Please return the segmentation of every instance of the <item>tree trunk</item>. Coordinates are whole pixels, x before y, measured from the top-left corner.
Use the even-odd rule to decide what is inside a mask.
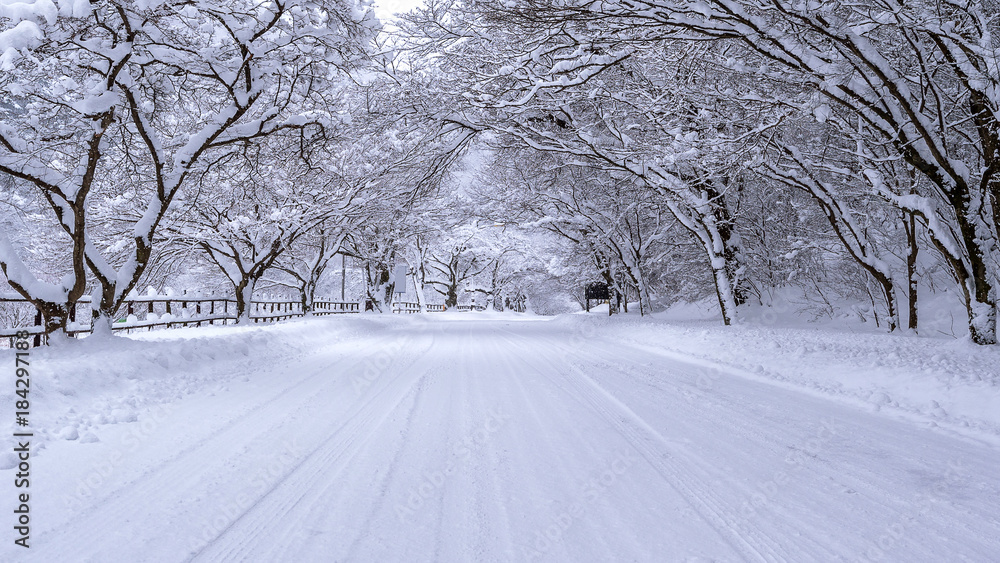
[[[62,304],[54,303],[38,300],[32,300],[33,304],[42,313],[43,325],[45,330],[45,334],[50,337],[61,333],[65,334],[68,322],[69,314],[69,308],[72,304]]]
[[[28,272],[27,267],[23,264],[4,233],[0,232],[0,268],[7,280],[7,284],[20,295],[32,304],[42,316],[42,325],[48,337],[66,331],[71,309],[83,295],[86,287],[86,269],[82,248],[82,237],[74,237],[72,276],[73,285],[69,288],[48,286],[65,298],[64,302],[51,301],[32,294],[29,290],[38,285],[38,280]],[[44,339],[51,342],[51,338]]]
[[[92,325],[91,335],[96,336],[107,337],[113,334],[112,328],[114,320],[114,316],[108,315],[104,310],[92,310],[92,317],[91,321]]]
[[[971,208],[970,194],[960,186],[955,186],[952,191],[952,200],[969,263],[969,269],[964,272],[956,272],[957,277],[963,282],[964,290],[969,297],[967,309],[969,321],[970,336],[975,343],[983,345],[997,344],[996,327],[996,306],[990,274],[986,259],[984,246],[993,241],[985,240],[976,225],[978,218]]]
[[[722,256],[725,261],[728,280],[732,283],[733,300],[736,306],[745,305],[750,295],[750,288],[742,277],[744,273],[742,243],[739,234],[735,232],[732,217],[722,195],[710,188],[709,193],[714,202],[713,208],[715,213],[715,224],[723,244],[723,251]]]
[[[720,257],[713,261],[712,269],[718,299],[723,318],[724,325],[729,326],[735,321],[737,304],[734,293],[732,281],[724,260]]]
[[[903,221],[907,239],[907,254],[906,259],[907,277],[908,299],[908,328],[914,331],[918,331],[918,311],[917,307],[918,295],[918,282],[916,269],[916,265],[918,254],[918,248],[916,230],[916,223],[914,214],[903,211]]]
[[[300,289],[300,302],[303,315],[311,315],[314,308],[316,285],[316,281],[312,279],[304,281]]]
[[[695,178],[684,178],[685,182],[700,190],[701,194],[698,198],[683,200],[688,212],[669,197],[666,202],[674,216],[699,240],[706,252],[715,283],[716,290],[724,325],[730,326],[737,319],[737,306],[746,299],[748,292],[744,290],[740,281],[744,268],[740,261],[741,257],[739,239],[732,228],[732,221],[723,197],[710,180]]]
[[[423,313],[427,312],[427,306],[423,283],[419,278],[419,274],[416,268],[412,275],[414,282],[414,290],[419,307],[420,312]]]
[[[450,280],[447,289],[446,293],[445,306],[449,308],[455,307],[458,305],[457,284],[454,280]]]
[[[251,319],[250,305],[252,304],[252,296],[256,281],[244,276],[235,287],[235,293],[237,324],[247,324]]]

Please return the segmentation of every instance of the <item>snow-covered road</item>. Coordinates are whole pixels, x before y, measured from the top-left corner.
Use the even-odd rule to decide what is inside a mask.
[[[46,483],[61,491],[88,490],[38,502],[30,554],[7,541],[0,552],[3,561],[560,561],[997,561],[1000,557],[1000,451],[996,446],[832,400],[689,363],[651,347],[599,337],[585,325],[441,314],[387,324],[380,330],[339,339],[333,331],[327,344],[247,371],[246,376],[211,393],[189,395],[150,410],[133,425],[108,426],[97,444],[61,443],[47,449],[36,463],[38,497],[44,497]],[[97,471],[101,483],[85,483]]]

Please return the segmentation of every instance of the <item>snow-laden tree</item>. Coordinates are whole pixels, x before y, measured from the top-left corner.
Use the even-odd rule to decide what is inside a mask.
[[[650,280],[652,261],[664,251],[663,241],[674,238],[670,230],[679,230],[677,222],[655,192],[630,177],[617,179],[604,171],[568,163],[561,157],[541,154],[531,158],[530,149],[500,151],[481,187],[480,197],[486,205],[495,206],[502,216],[509,214],[527,228],[546,230],[586,249],[592,255],[593,278],[601,278],[624,295],[636,294],[640,305],[640,313],[648,313],[652,307]]]
[[[378,311],[386,311],[385,306],[391,302],[394,288],[393,271],[397,261],[401,256],[401,252],[406,236],[406,217],[405,213],[386,210],[372,217],[353,232],[348,241],[349,245],[345,251],[347,255],[356,259],[362,266],[365,295],[366,300],[370,300]]]
[[[285,279],[274,277],[267,280],[273,285],[293,288],[298,292],[302,312],[307,315],[313,311],[316,294],[321,279],[326,272],[332,260],[343,252],[345,241],[349,235],[350,224],[346,221],[337,221],[331,219],[308,230],[280,257],[273,269],[283,274]]]
[[[431,3],[428,8],[410,14],[408,32],[414,35],[414,52],[443,52],[431,59],[452,81],[446,85],[454,91],[463,91],[470,115],[466,120],[505,135],[508,140],[536,150],[559,154],[567,161],[644,184],[701,244],[714,277],[724,322],[730,323],[747,294],[739,240],[727,203],[735,162],[741,158],[727,145],[733,135],[748,133],[739,118],[743,108],[700,94],[690,83],[701,70],[677,42],[659,44],[647,50],[621,49],[600,39],[600,26],[582,22],[533,21],[526,17],[511,17],[508,6],[491,3]]]
[[[0,236],[0,265],[13,287],[45,313],[47,330],[52,331],[65,324],[67,309],[84,293],[89,272],[96,281],[93,303],[100,331],[149,265],[158,229],[180,190],[215,152],[286,129],[315,133],[338,121],[337,109],[326,105],[328,88],[371,60],[371,41],[379,26],[370,10],[350,0],[296,0],[266,3],[235,0],[209,2],[100,0],[94,2],[37,0],[34,4],[0,4],[0,66],[0,171],[33,186],[50,207],[50,216],[71,242],[66,259],[70,272],[56,283],[44,283],[20,259],[16,248],[6,235]],[[137,219],[123,240],[110,241],[110,253],[91,237],[90,208],[98,193],[122,180],[115,165],[127,161]]]
[[[485,251],[481,229],[486,228],[474,222],[444,227],[432,241],[425,261],[426,277],[423,282],[444,298],[444,305],[449,308],[457,306],[464,292],[475,290],[472,285],[475,278],[492,267],[495,259],[492,252]]]
[[[477,304],[482,304],[497,311],[508,309],[523,313],[529,287],[525,283],[525,276],[536,266],[524,249],[531,245],[528,231],[515,224],[484,221],[480,219],[478,225],[480,232],[478,238],[480,242],[474,250],[488,260],[488,267],[474,277],[468,289],[473,294]]]
[[[979,344],[996,343],[996,250],[1000,221],[1000,80],[995,5],[983,1],[955,2],[880,0],[852,4],[831,0],[613,0],[606,2],[523,0],[487,1],[488,9],[513,27],[540,25],[552,31],[528,38],[521,60],[531,60],[545,71],[523,71],[525,64],[481,70],[480,82],[509,84],[508,67],[535,92],[591,82],[610,58],[632,57],[664,39],[705,43],[707,39],[732,48],[727,65],[743,77],[743,87],[732,91],[733,97],[760,97],[768,94],[759,87],[762,78],[800,86],[801,94],[784,102],[823,119],[832,104],[855,115],[859,157],[871,164],[888,157],[902,161],[928,180],[928,193],[899,192],[893,188],[907,183],[888,180],[878,165],[870,164],[862,169],[872,191],[924,221],[935,246],[945,255],[966,300],[971,338]],[[523,98],[514,96],[505,103],[520,104]]]
[[[238,322],[245,322],[250,316],[249,306],[258,282],[298,245],[312,237],[321,240],[322,251],[309,259],[310,271],[304,275],[306,285],[314,285],[331,255],[326,246],[341,247],[350,218],[363,204],[363,187],[346,182],[342,176],[311,166],[305,161],[287,158],[289,149],[275,137],[269,142],[252,145],[215,162],[200,176],[198,184],[185,191],[186,212],[167,233],[176,244],[186,245],[201,251],[215,264],[232,284],[235,294]]]
[[[797,128],[785,125],[781,134],[773,138],[774,153],[763,155],[756,169],[767,178],[810,195],[819,206],[831,229],[848,253],[876,284],[886,309],[888,331],[894,331],[900,322],[896,296],[895,272],[900,269],[880,246],[878,222],[901,225],[899,214],[885,212],[890,206],[879,203],[863,183],[852,146],[843,144],[850,141],[837,134],[817,134],[808,126]]]

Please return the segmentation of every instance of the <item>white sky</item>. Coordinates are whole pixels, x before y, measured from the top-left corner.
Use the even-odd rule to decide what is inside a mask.
[[[404,13],[421,4],[423,0],[374,0],[374,9],[379,18],[383,19],[396,13]]]

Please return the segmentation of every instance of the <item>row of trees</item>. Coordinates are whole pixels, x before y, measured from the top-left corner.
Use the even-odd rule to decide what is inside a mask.
[[[578,294],[587,282],[603,278],[646,313],[677,299],[714,298],[726,325],[736,321],[744,305],[769,303],[791,286],[829,311],[845,301],[888,330],[919,328],[919,296],[951,287],[960,297],[973,341],[995,344],[1000,224],[1000,68],[996,10],[985,2],[781,0],[431,0],[384,32],[369,11],[345,0],[142,4],[106,0],[56,12],[5,12],[5,30],[0,118],[0,173],[6,183],[0,266],[12,287],[43,311],[50,332],[65,325],[69,303],[92,291],[95,320],[104,327],[136,284],[190,270],[220,272],[244,305],[261,282],[296,288],[307,310],[334,255],[343,254],[363,265],[366,296],[383,303],[392,295],[392,267],[405,260],[420,304],[428,287],[452,306],[466,290],[498,303],[522,305],[527,294],[541,310],[559,310],[561,296]]]
[[[996,343],[997,240],[1000,233],[1000,71],[997,12],[988,2],[870,1],[846,4],[828,0],[611,0],[606,2],[533,0],[434,0],[407,17],[405,33],[413,68],[436,69],[468,127],[490,132],[503,150],[541,154],[531,171],[512,171],[528,216],[534,215],[543,227],[586,247],[599,271],[611,281],[610,269],[620,268],[643,302],[650,302],[649,276],[666,239],[674,223],[687,233],[687,247],[697,246],[710,273],[725,323],[732,322],[740,305],[767,292],[778,278],[773,244],[789,246],[786,261],[823,249],[832,238],[850,262],[839,269],[859,276],[890,331],[900,325],[899,290],[908,302],[908,326],[916,329],[919,273],[943,264],[961,294],[972,339],[981,344]],[[769,206],[788,206],[789,216],[767,218]],[[920,262],[917,253],[934,253]]]
[[[202,285],[221,274],[235,292],[239,317],[246,319],[250,300],[260,281],[295,288],[308,312],[320,280],[335,254],[365,260],[370,298],[390,295],[389,272],[406,251],[404,236],[412,236],[418,248],[427,235],[416,233],[411,224],[415,207],[432,193],[472,136],[469,132],[436,118],[428,108],[434,97],[412,92],[420,82],[403,83],[395,73],[378,23],[368,8],[346,0],[293,1],[262,4],[237,0],[192,5],[188,2],[139,3],[106,0],[51,12],[39,4],[4,13],[2,94],[0,98],[0,177],[3,183],[3,224],[0,233],[0,267],[9,286],[41,311],[49,334],[65,330],[76,301],[90,293],[95,331],[106,331],[127,297],[139,284],[157,284],[192,268],[200,273]],[[455,272],[448,292],[487,266]]]
[[[337,137],[345,123],[337,94],[341,85],[375,61],[376,19],[342,0],[280,2],[263,5],[239,0],[214,4],[178,2],[138,3],[113,0],[69,5],[58,11],[25,9],[3,14],[14,29],[31,29],[22,43],[6,46],[0,114],[0,169],[8,178],[8,201],[36,232],[16,232],[22,247],[42,247],[58,264],[41,272],[32,272],[6,232],[0,238],[0,266],[10,286],[42,311],[49,333],[66,326],[69,308],[92,286],[96,330],[106,330],[115,311],[148,270],[178,208],[203,200],[198,186],[211,181],[216,170],[279,139],[300,146],[303,158],[318,141]],[[223,171],[233,179],[240,172]]]

